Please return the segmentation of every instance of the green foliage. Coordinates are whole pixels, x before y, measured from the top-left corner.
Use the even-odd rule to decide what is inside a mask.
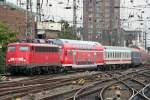
[[[11,32],[13,31],[9,30],[9,27],[4,23],[0,22],[0,44],[3,46],[7,45],[9,43],[14,42],[18,39],[16,37],[17,33],[15,32]]]
[[[13,31],[9,30],[9,28],[5,23],[1,23],[0,21],[0,46],[1,44],[2,48],[0,48],[0,73],[4,73],[5,69],[5,57],[6,47],[8,43],[11,43],[17,41],[16,35],[18,34],[15,32],[11,32]]]
[[[6,34],[6,32],[2,33],[0,31],[0,44],[4,45],[3,46],[8,44],[9,43],[15,42],[17,40],[16,35],[16,33],[11,33],[7,32]]]
[[[8,32],[9,30],[8,26],[5,24],[0,22],[0,32]]]
[[[2,52],[2,50],[0,50],[0,74],[3,74],[5,71],[5,52]]]
[[[72,33],[73,28],[68,25],[70,24],[66,21],[62,20],[60,22],[62,26],[62,31],[58,36],[59,38],[66,39],[79,39],[76,35]]]

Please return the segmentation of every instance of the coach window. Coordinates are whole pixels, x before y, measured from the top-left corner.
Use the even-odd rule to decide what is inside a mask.
[[[125,56],[125,52],[123,52],[123,57],[126,58]]]
[[[113,58],[115,58],[115,52],[113,52]]]
[[[124,52],[124,56],[126,59],[126,52]]]
[[[118,53],[116,51],[116,58],[118,58]]]
[[[60,50],[56,47],[36,47],[35,50],[37,52],[58,52]]]
[[[110,58],[112,58],[112,52],[110,52]]]
[[[121,53],[120,51],[119,56],[121,59]]]
[[[106,52],[105,54],[105,58],[108,58],[108,53]]]
[[[114,53],[114,59],[115,57],[115,51]]]
[[[9,46],[7,49],[8,52],[12,52],[16,51],[16,47],[14,46]]]
[[[29,47],[27,46],[22,46],[18,49],[21,51],[26,52],[24,51],[29,51]]]
[[[111,58],[111,52],[109,52],[109,58]]]

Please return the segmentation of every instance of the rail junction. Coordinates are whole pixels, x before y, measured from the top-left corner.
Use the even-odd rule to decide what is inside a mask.
[[[79,72],[67,74],[56,74],[40,76],[41,75],[23,78],[22,80],[17,80],[14,78],[15,81],[11,80],[12,81],[5,81],[0,83],[0,96],[1,100],[8,100],[15,99],[15,100],[19,98],[22,100],[111,100],[115,99],[126,100],[149,100],[150,96],[150,92],[149,94],[150,88],[150,70],[147,66],[143,68],[134,68],[126,70],[122,70],[106,71],[103,72],[99,71],[83,72]]]

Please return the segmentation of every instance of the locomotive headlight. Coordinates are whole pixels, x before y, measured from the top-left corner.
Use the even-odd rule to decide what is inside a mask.
[[[23,61],[23,58],[18,58],[19,61]]]
[[[14,61],[15,59],[16,58],[11,58],[7,61],[11,62],[9,61]]]
[[[19,61],[26,61],[26,59],[24,58],[18,58]]]
[[[24,63],[26,60],[24,57],[23,59]]]

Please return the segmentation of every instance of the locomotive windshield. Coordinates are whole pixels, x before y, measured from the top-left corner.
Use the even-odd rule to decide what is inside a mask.
[[[24,51],[29,51],[29,47],[27,46],[22,46],[18,49],[21,51],[26,52]]]
[[[8,52],[12,52],[16,51],[16,47],[14,46],[9,46],[7,49]]]

